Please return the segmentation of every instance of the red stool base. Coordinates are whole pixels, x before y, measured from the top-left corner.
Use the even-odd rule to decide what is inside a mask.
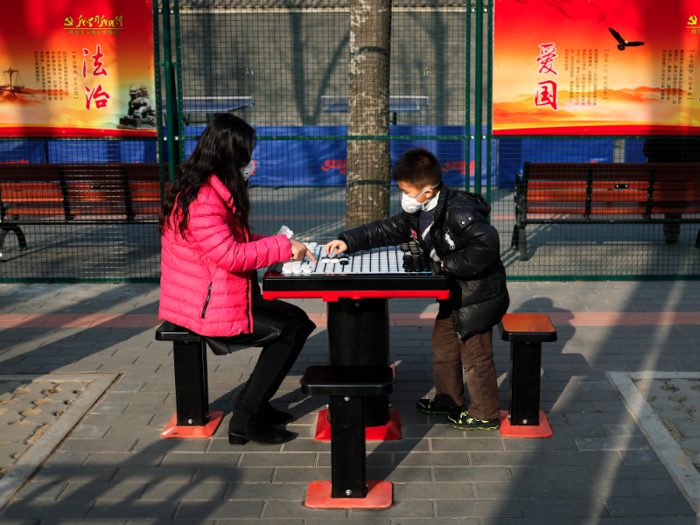
[[[520,438],[545,438],[552,437],[553,433],[547,418],[543,411],[539,411],[539,425],[535,426],[515,425],[511,425],[508,417],[508,411],[502,410],[500,413],[500,432],[503,437]]]
[[[385,425],[377,427],[366,427],[366,441],[377,441],[400,440],[402,439],[400,411],[395,409],[390,409],[390,421]],[[328,409],[324,409],[319,412],[316,429],[315,440],[320,441],[331,441],[331,427],[328,421]]]
[[[203,426],[177,426],[177,414],[174,415],[161,434],[162,438],[209,438],[215,433],[220,423],[224,416],[224,412],[220,411],[209,411],[209,422]]]
[[[372,509],[387,508],[392,505],[393,497],[393,486],[391,482],[385,481],[367,481],[368,491],[366,498],[331,498],[331,481],[313,481],[308,486],[306,498],[304,503],[306,507],[312,508],[331,509],[337,508],[354,509]]]

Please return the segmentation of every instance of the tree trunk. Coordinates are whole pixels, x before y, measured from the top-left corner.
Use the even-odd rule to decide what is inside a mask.
[[[348,136],[389,135],[389,102],[391,15],[391,0],[350,0],[350,13],[348,127]],[[390,156],[390,143],[386,140],[347,140],[347,198],[346,227],[351,228],[389,216],[389,188],[391,161]]]

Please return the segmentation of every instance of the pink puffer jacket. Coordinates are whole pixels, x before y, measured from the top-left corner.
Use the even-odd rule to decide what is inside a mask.
[[[171,226],[162,237],[161,289],[159,315],[160,319],[167,320],[202,335],[213,336],[230,336],[252,332],[253,322],[251,314],[251,290],[247,272],[291,259],[291,244],[285,235],[266,237],[254,234],[249,237],[247,233],[237,226],[234,215],[233,197],[217,177],[213,174],[206,184],[202,185],[196,200],[190,204],[188,234],[184,240],[175,227],[171,215]]]

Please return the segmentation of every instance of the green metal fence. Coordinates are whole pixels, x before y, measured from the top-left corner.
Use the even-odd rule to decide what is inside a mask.
[[[178,163],[189,155],[203,129],[216,114],[234,111],[257,129],[256,172],[251,179],[252,225],[256,232],[270,235],[286,224],[303,240],[328,241],[344,228],[400,211],[398,190],[387,182],[391,166],[405,150],[419,145],[436,152],[449,187],[483,193],[493,206],[491,220],[501,234],[501,253],[511,280],[669,278],[698,278],[700,253],[696,248],[700,191],[693,186],[691,168],[667,174],[671,161],[696,162],[694,144],[680,137],[649,141],[648,137],[567,137],[495,136],[491,134],[493,11],[484,1],[446,0],[163,0],[154,14],[157,52],[157,106],[165,131],[152,141],[42,140],[42,148],[80,148],[86,163],[116,164],[124,160],[123,150],[147,151],[147,162],[160,164],[162,174],[161,191]],[[128,215],[124,215],[100,218],[32,216],[22,228],[29,246],[21,251],[15,231],[7,230],[0,281],[158,281],[160,243],[152,214]],[[536,170],[559,163],[558,189]],[[650,178],[654,180],[656,201],[649,201]],[[637,167],[634,176],[619,166]],[[3,152],[2,162],[17,162]],[[33,164],[50,162],[34,156]],[[658,165],[651,173],[643,164]]]

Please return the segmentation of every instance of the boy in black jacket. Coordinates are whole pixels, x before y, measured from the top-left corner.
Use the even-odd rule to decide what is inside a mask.
[[[397,245],[413,239],[429,254],[435,270],[444,272],[452,277],[450,299],[440,302],[432,337],[433,366],[436,386],[436,398],[418,400],[417,405],[421,412],[429,414],[445,414],[454,427],[463,430],[497,430],[499,426],[499,407],[498,388],[492,349],[492,330],[506,312],[509,304],[505,270],[500,258],[500,244],[497,230],[486,221],[491,207],[481,195],[448,189],[441,181],[442,169],[437,159],[429,150],[415,148],[406,152],[395,165],[391,175],[402,191],[402,213],[343,232],[338,239],[325,245],[327,253],[351,253],[376,247]],[[470,395],[470,407],[465,407],[464,378]]]

